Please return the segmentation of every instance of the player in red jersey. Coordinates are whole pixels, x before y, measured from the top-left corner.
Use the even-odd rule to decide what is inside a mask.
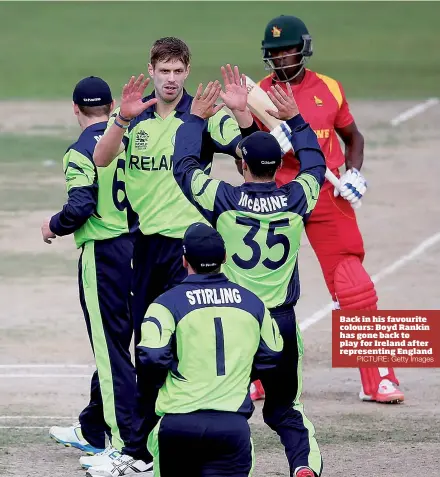
[[[263,59],[271,74],[259,82],[259,86],[270,94],[278,94],[270,87],[277,84],[287,91],[286,84],[290,83],[301,114],[314,130],[326,158],[327,167],[339,178],[339,168],[345,164],[346,170],[340,178],[342,187],[339,194],[328,180],[323,184],[318,202],[305,227],[308,238],[320,263],[327,286],[336,308],[372,310],[377,309],[377,297],[374,285],[362,264],[365,255],[363,242],[352,206],[365,194],[367,184],[360,171],[363,161],[364,140],[355,123],[342,87],[338,81],[305,68],[306,61],[312,56],[312,40],[304,23],[298,17],[282,15],[270,21],[267,25],[262,43]],[[391,403],[404,401],[404,396],[398,387],[399,383],[392,368],[360,368],[362,388],[359,396],[361,400]],[[276,177],[277,185],[282,185],[294,179],[299,171],[299,163],[291,152],[284,156],[282,166]],[[255,400],[265,395],[260,382],[254,382],[252,396]],[[345,155],[340,147],[338,135],[345,144]],[[260,129],[266,129],[260,122]]]

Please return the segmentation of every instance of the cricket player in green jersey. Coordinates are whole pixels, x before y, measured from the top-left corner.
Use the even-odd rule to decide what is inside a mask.
[[[281,148],[274,136],[266,132],[258,131],[243,139],[240,144],[245,183],[237,187],[208,177],[200,167],[199,158],[203,131],[206,121],[219,106],[214,104],[220,93],[217,85],[210,83],[204,92],[201,84],[191,108],[191,118],[177,130],[173,173],[184,194],[219,232],[225,240],[228,257],[223,269],[228,278],[255,293],[266,305],[277,322],[284,341],[284,351],[275,377],[260,376],[267,394],[262,414],[266,423],[278,433],[285,448],[292,475],[298,477],[313,477],[322,474],[322,458],[314,436],[314,428],[303,412],[303,407],[299,400],[302,385],[301,370],[303,346],[295,318],[294,307],[299,297],[299,283],[297,257],[304,225],[316,204],[325,173],[325,160],[314,132],[300,115],[290,87],[286,95],[278,85],[271,92],[277,110],[271,113],[286,122],[282,124],[289,136],[300,163],[300,172],[297,178],[279,189],[273,180],[277,169],[281,164]],[[225,74],[225,83],[235,85],[237,102],[243,110],[247,107],[247,89],[240,76]]]
[[[117,155],[125,150],[127,160],[126,177],[126,189],[128,199],[138,220],[138,229],[135,239],[133,266],[132,312],[135,331],[135,343],[139,342],[142,321],[149,304],[162,293],[179,283],[187,276],[187,270],[182,266],[181,253],[183,235],[188,226],[196,222],[206,222],[198,210],[187,200],[174,179],[172,169],[172,157],[174,153],[175,135],[178,127],[190,118],[190,109],[193,98],[184,88],[184,83],[190,72],[190,52],[187,45],[181,40],[173,37],[166,37],[156,41],[151,48],[148,72],[154,83],[154,92],[144,98],[144,92],[149,82],[141,74],[136,80],[133,76],[123,88],[120,107],[112,116],[107,130],[95,149],[94,159],[97,166],[108,167]],[[238,142],[252,130],[253,118],[249,111],[234,111],[235,119],[220,110],[205,123],[200,160],[204,171],[209,174],[214,153],[223,153],[237,158]],[[149,433],[140,419],[140,424],[133,426],[133,434],[138,433],[137,445],[123,450],[128,454],[147,461],[145,438]],[[224,101],[228,104],[231,95],[225,92]],[[143,399],[139,397],[138,402],[143,403]]]
[[[93,153],[96,145],[104,133],[114,103],[108,84],[100,78],[88,77],[78,82],[73,93],[73,107],[82,131],[77,141],[68,148],[63,159],[68,199],[61,211],[45,222],[42,227],[43,239],[49,243],[57,236],[74,235],[76,245],[81,251],[78,273],[80,300],[96,361],[97,371],[92,378],[91,401],[79,416],[79,424],[68,427],[54,427],[50,429],[51,437],[67,446],[74,446],[94,456],[79,459],[83,467],[89,467],[89,458],[97,462],[116,449],[120,449],[128,442],[131,432],[136,380],[129,348],[133,331],[129,310],[129,299],[132,276],[131,262],[133,253],[133,240],[129,233],[127,218],[128,203],[124,195],[124,182],[125,158],[121,157],[108,168],[98,170],[93,161]],[[111,445],[105,452],[105,432],[110,433]]]
[[[154,475],[164,477],[191,476],[246,477],[252,474],[253,462],[253,451],[248,420],[255,408],[249,394],[251,368],[263,372],[269,377],[274,371],[282,349],[282,340],[277,325],[260,299],[253,293],[227,279],[220,271],[221,265],[225,260],[225,244],[219,233],[207,224],[198,223],[189,227],[183,238],[183,264],[188,270],[188,277],[179,285],[161,295],[149,307],[142,325],[142,339],[137,348],[142,372],[150,376],[147,392],[150,407],[161,418],[148,440],[148,446],[154,457]],[[143,469],[142,462],[125,456],[125,464],[139,471]]]

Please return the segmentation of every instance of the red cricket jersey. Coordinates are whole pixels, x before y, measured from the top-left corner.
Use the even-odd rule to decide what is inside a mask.
[[[300,112],[305,121],[308,122],[317,135],[321,147],[326,159],[327,167],[339,177],[338,168],[345,163],[345,157],[341,148],[335,129],[346,127],[354,121],[341,84],[328,76],[322,75],[306,69],[304,79],[300,84],[291,85]],[[284,157],[282,166],[277,173],[276,180],[278,186],[286,184],[295,178],[299,171],[299,162],[290,150]],[[269,75],[257,84],[266,92],[276,81],[273,75]],[[261,129],[267,130],[257,118],[256,120]],[[285,91],[286,83],[278,83]],[[324,185],[328,187],[330,183],[326,181]]]

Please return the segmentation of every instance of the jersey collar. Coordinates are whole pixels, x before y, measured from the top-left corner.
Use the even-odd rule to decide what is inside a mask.
[[[193,97],[187,93],[186,89],[184,87],[182,97],[176,106],[175,111],[179,113],[183,113],[190,109]],[[142,101],[145,102],[149,101],[151,99],[155,98],[155,90],[151,94],[143,98]],[[153,114],[156,109],[154,104],[144,111],[148,113]]]
[[[107,126],[107,121],[103,121],[105,122],[101,122],[95,123],[89,126],[83,130],[83,133],[88,132],[97,132],[105,130]]]
[[[207,275],[203,274],[196,274],[190,275],[182,282],[187,283],[210,283],[223,282],[228,281],[227,277],[222,273],[218,273],[218,274]]]
[[[270,181],[272,182],[248,182],[244,183],[241,187],[247,190],[257,192],[268,192],[277,189],[277,186],[275,181]]]

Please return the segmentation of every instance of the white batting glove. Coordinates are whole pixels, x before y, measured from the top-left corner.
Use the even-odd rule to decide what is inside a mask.
[[[283,154],[285,154],[292,149],[291,138],[291,130],[287,123],[283,121],[283,123],[274,128],[270,133],[272,135],[276,138],[282,150]]]
[[[367,183],[365,179],[360,172],[355,168],[351,168],[342,175],[340,179],[341,186],[339,191],[335,187],[334,194],[335,198],[340,194],[345,200],[349,201],[352,205],[356,203],[361,200],[367,189]]]

